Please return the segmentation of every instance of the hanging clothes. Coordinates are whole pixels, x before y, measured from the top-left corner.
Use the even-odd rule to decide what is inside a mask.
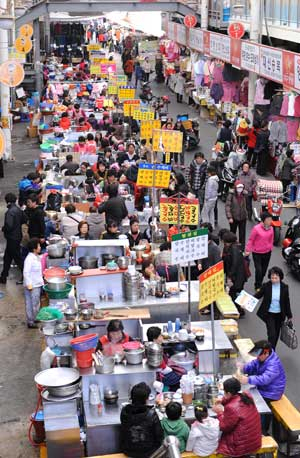
[[[256,82],[256,88],[254,102],[255,105],[269,105],[271,101],[264,98],[264,92],[265,86],[267,81],[263,78],[259,78]]]
[[[282,93],[276,93],[272,98],[270,109],[270,114],[276,116],[280,115],[280,113],[283,101],[283,97]]]
[[[287,127],[287,140],[288,142],[292,142],[296,141],[297,137],[297,133],[299,126],[299,119],[293,118],[288,118],[286,123]]]
[[[290,93],[288,97],[288,113],[287,115],[292,117],[295,116],[295,109],[294,111],[295,99],[296,97],[294,93]]]
[[[281,143],[286,143],[287,141],[288,135],[287,126],[285,122],[281,120],[276,121],[272,122],[270,130],[270,134],[269,141],[276,144]]]

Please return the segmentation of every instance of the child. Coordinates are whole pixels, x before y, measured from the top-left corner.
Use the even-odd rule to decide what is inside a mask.
[[[161,425],[164,432],[165,437],[172,435],[172,436],[176,436],[179,441],[179,447],[181,454],[186,448],[186,443],[188,439],[189,435],[189,427],[181,417],[182,411],[182,407],[180,403],[176,402],[170,402],[166,407],[166,412],[167,418],[162,418]]]
[[[208,417],[208,411],[206,406],[202,405],[196,405],[195,408],[195,415],[196,421],[192,425],[190,433],[188,439],[186,447],[186,451],[192,451],[195,455],[204,457],[210,455],[214,453],[218,446],[219,438],[220,434],[219,425],[219,421],[214,418]]]

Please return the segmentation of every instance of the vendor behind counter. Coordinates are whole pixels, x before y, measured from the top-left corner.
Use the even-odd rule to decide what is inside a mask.
[[[96,350],[101,350],[105,356],[112,356],[118,353],[123,353],[123,344],[133,340],[129,335],[124,332],[124,326],[121,320],[116,319],[110,321],[107,327],[107,334],[99,338],[98,344]]]

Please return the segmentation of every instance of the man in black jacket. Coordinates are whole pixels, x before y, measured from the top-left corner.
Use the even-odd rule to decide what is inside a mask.
[[[22,226],[26,221],[24,213],[16,204],[17,197],[12,193],[5,194],[5,199],[7,206],[7,210],[5,214],[4,225],[2,229],[7,242],[3,262],[3,269],[0,278],[0,284],[6,284],[7,279],[12,261],[14,260],[19,269],[23,272],[23,261],[21,255],[21,249],[20,245],[22,238]]]
[[[152,406],[146,404],[151,391],[150,387],[146,383],[142,382],[134,386],[131,391],[131,397],[132,403],[125,406],[121,412],[121,450],[127,455],[133,458],[147,458],[161,446],[164,435],[159,419],[155,410]]]
[[[28,219],[28,232],[30,238],[36,238],[40,239],[40,243],[44,245],[45,239],[45,221],[44,217],[45,215],[43,210],[38,204],[38,197],[32,193],[27,199],[25,213]]]
[[[118,195],[118,183],[109,185],[107,190],[109,197],[107,201],[102,203],[99,207],[98,211],[101,213],[105,212],[106,224],[108,224],[111,220],[116,221],[119,227],[124,218],[128,216],[128,211],[123,198]]]

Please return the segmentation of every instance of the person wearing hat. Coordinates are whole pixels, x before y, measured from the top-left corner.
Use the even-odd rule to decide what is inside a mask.
[[[282,269],[275,266],[270,269],[268,273],[269,282],[264,283],[260,291],[256,293],[255,297],[259,299],[263,299],[261,304],[257,312],[257,316],[266,324],[268,340],[271,344],[273,349],[275,350],[279,337],[282,324],[286,318],[290,321],[292,320],[292,314],[290,305],[289,290],[288,285],[283,282],[284,275]]]
[[[237,142],[240,147],[241,147],[247,142],[247,138],[249,127],[247,122],[246,119],[242,118],[238,126],[236,131],[237,137]]]
[[[239,242],[244,250],[245,244],[246,233],[247,211],[246,195],[245,186],[240,180],[236,180],[234,184],[234,189],[229,192],[227,196],[225,207],[226,216],[228,220],[230,227],[230,231],[235,234],[239,229]]]
[[[271,343],[266,340],[260,340],[255,343],[254,346],[250,352],[251,355],[257,358],[244,365],[237,364],[243,374],[239,376],[240,384],[248,384],[256,386],[261,395],[268,404],[272,401],[281,399],[285,389],[286,383],[286,377],[283,365],[278,355],[272,347]],[[263,417],[262,425],[263,427],[263,434],[267,435],[271,420],[271,416],[269,415]]]
[[[257,292],[260,289],[269,264],[273,247],[274,237],[274,233],[272,225],[272,216],[267,212],[263,212],[261,215],[261,222],[254,226],[251,231],[245,250],[245,256],[249,256],[250,252],[252,255],[255,267],[255,288]]]

